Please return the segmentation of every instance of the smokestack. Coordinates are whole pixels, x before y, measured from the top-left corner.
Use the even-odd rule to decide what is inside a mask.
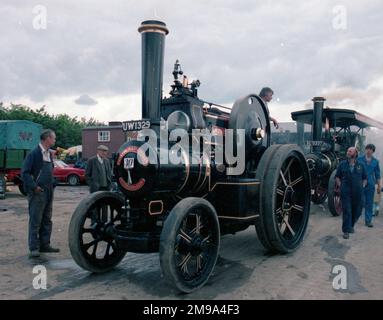
[[[149,119],[153,121],[160,119],[160,110],[162,94],[163,71],[164,53],[165,37],[169,32],[165,23],[155,20],[148,20],[141,23],[141,25],[138,29],[142,36],[142,118]]]
[[[312,140],[315,141],[321,141],[322,137],[322,118],[324,102],[326,99],[322,97],[315,97],[311,100],[314,102],[313,112],[312,133]],[[321,147],[319,146],[314,145],[313,147],[313,151],[317,151],[320,152]]]

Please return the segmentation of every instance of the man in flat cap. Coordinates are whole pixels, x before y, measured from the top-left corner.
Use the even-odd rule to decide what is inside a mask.
[[[105,190],[109,191],[111,187],[112,177],[112,173],[110,161],[107,157],[108,152],[109,148],[104,145],[99,145],[97,148],[97,155],[89,159],[86,170],[85,177],[90,189],[90,193]]]

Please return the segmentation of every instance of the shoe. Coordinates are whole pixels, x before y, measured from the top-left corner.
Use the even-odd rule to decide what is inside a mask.
[[[350,233],[355,233],[355,231],[353,227],[350,231]]]
[[[365,224],[365,225],[370,228],[374,227],[372,226],[374,225],[370,222],[368,223]]]
[[[40,252],[37,250],[31,250],[29,254],[29,258],[36,258],[40,257]]]
[[[60,252],[60,249],[52,247],[53,246],[47,245],[49,246],[45,246],[40,248],[40,252],[47,253],[56,253]]]
[[[349,233],[344,233],[343,236],[344,239],[349,239]]]

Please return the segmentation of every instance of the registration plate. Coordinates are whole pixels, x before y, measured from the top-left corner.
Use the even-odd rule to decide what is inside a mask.
[[[137,131],[145,129],[149,129],[151,127],[151,123],[150,120],[134,120],[130,121],[125,121],[122,123],[123,131]]]

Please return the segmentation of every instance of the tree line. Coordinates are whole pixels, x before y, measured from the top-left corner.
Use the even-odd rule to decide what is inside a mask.
[[[5,107],[0,101],[0,120],[28,120],[42,125],[43,129],[53,129],[56,133],[56,146],[66,148],[81,144],[82,136],[82,129],[86,127],[97,126],[102,126],[106,123],[100,122],[93,118],[88,119],[84,118],[71,117],[66,114],[51,115],[46,110],[44,106],[36,110],[34,110],[27,106],[19,104],[12,104],[8,107]]]

